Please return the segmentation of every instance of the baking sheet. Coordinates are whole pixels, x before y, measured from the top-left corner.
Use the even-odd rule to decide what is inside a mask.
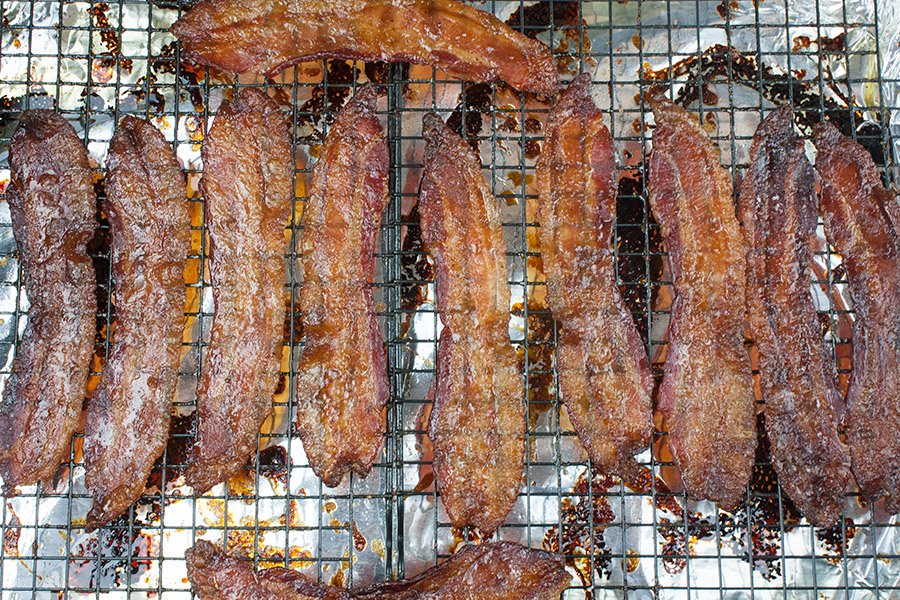
[[[182,62],[168,27],[186,7],[177,2],[2,2],[0,54],[0,187],[8,183],[7,145],[19,111],[27,107],[58,108],[87,140],[101,194],[106,149],[116,121],[126,113],[147,116],[166,134],[188,174],[194,234],[181,379],[173,437],[134,513],[89,536],[82,529],[90,501],[83,484],[79,436],[52,489],[26,488],[2,502],[3,542],[0,546],[0,598],[190,597],[182,552],[198,538],[212,539],[263,566],[289,566],[324,582],[348,586],[416,574],[445,557],[475,533],[452,529],[435,494],[426,426],[439,320],[435,318],[429,266],[417,241],[414,208],[421,172],[421,115],[436,108],[476,144],[502,210],[514,307],[510,327],[530,386],[527,482],[499,538],[566,552],[574,586],[564,598],[900,598],[897,521],[848,495],[843,526],[830,530],[813,530],[779,494],[763,453],[745,504],[732,514],[683,499],[666,455],[663,434],[643,456],[647,480],[630,488],[600,474],[593,475],[556,396],[552,368],[553,324],[547,313],[536,248],[534,162],[549,104],[501,86],[464,85],[428,68],[329,62],[304,63],[269,81],[210,72]],[[200,145],[221,100],[242,84],[263,86],[282,103],[295,131],[296,213],[286,235],[297,238],[309,175],[329,121],[355,86],[368,80],[379,85],[379,109],[392,146],[392,191],[380,238],[376,298],[387,342],[392,394],[384,453],[368,478],[352,477],[334,490],[323,487],[307,465],[301,444],[290,428],[290,380],[301,346],[300,316],[293,313],[284,328],[293,351],[286,353],[274,419],[265,424],[253,467],[200,499],[180,479],[193,428],[194,393],[212,313],[202,220]],[[857,135],[896,178],[900,103],[900,7],[889,0],[790,0],[557,2],[473,2],[516,26],[523,25],[555,49],[564,79],[584,70],[593,73],[595,101],[605,111],[623,166],[616,249],[620,283],[657,366],[661,366],[670,293],[659,233],[648,212],[641,171],[652,136],[642,97],[653,85],[667,85],[673,97],[697,95],[702,102],[693,102],[729,169],[746,165],[750,138],[764,110],[791,98],[812,117],[823,109],[845,122],[854,114]],[[7,373],[27,306],[5,202],[0,204],[0,364]],[[828,253],[824,238],[816,261],[823,281],[818,297],[846,383],[852,306],[840,274],[840,257]],[[101,227],[92,246],[101,284],[96,372],[103,360],[109,309],[108,229]],[[291,247],[286,298],[297,300],[296,247]]]

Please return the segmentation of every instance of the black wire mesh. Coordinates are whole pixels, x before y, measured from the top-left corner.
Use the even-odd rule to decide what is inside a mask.
[[[298,569],[320,581],[351,586],[419,573],[476,534],[451,528],[435,493],[426,427],[439,321],[435,317],[429,267],[418,236],[415,206],[421,172],[421,115],[435,108],[481,151],[486,176],[501,203],[514,301],[511,331],[527,379],[530,424],[526,481],[519,501],[498,537],[565,553],[576,584],[564,597],[756,598],[897,597],[900,586],[896,522],[849,494],[843,524],[830,530],[813,530],[779,492],[763,444],[744,504],[729,514],[670,492],[664,431],[656,433],[654,451],[645,453],[646,478],[627,487],[601,474],[592,474],[554,390],[554,326],[546,306],[536,247],[534,164],[549,103],[502,86],[464,85],[426,67],[332,61],[302,64],[271,80],[233,78],[183,63],[168,27],[189,6],[167,1],[53,2],[0,0],[0,182],[9,182],[6,148],[18,115],[23,108],[56,108],[76,126],[97,163],[97,190],[102,195],[102,164],[115,122],[126,113],[146,116],[166,133],[188,174],[194,245],[189,264],[184,356],[171,441],[137,507],[93,536],[82,531],[90,499],[84,488],[79,436],[52,489],[25,488],[2,502],[3,542],[0,546],[0,598],[190,597],[182,552],[199,537],[211,538],[262,567],[277,565]],[[322,487],[307,465],[290,424],[293,371],[303,338],[297,303],[296,243],[286,257],[290,303],[282,384],[275,395],[276,414],[260,435],[260,451],[238,477],[198,499],[179,480],[193,435],[194,392],[212,317],[198,151],[219,101],[239,85],[261,86],[283,104],[295,131],[296,209],[286,234],[297,240],[310,170],[330,120],[359,83],[375,82],[391,148],[391,202],[385,213],[378,249],[377,303],[387,342],[391,393],[384,453],[366,480],[352,476],[335,490]],[[595,95],[618,146],[622,171],[615,247],[620,285],[660,375],[670,292],[662,239],[648,209],[642,176],[651,137],[644,97],[653,86],[663,86],[700,116],[721,150],[722,163],[738,172],[745,166],[752,131],[768,107],[792,100],[802,125],[829,117],[868,148],[890,181],[891,137],[888,125],[900,81],[885,78],[894,13],[890,0],[584,1],[520,0],[475,3],[554,48],[564,80],[584,69],[593,73]],[[7,373],[27,307],[7,207],[0,203],[0,346]],[[818,256],[821,311],[844,383],[849,372],[849,327],[852,317],[842,266],[823,241]],[[98,272],[98,331],[93,381],[108,348],[107,329],[114,316],[107,224],[103,220],[90,247]]]

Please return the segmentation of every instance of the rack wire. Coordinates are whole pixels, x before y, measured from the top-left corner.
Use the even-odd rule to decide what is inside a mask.
[[[47,489],[24,488],[1,505],[0,598],[190,598],[183,553],[198,537],[212,539],[257,565],[291,567],[323,582],[351,586],[417,574],[478,535],[451,528],[434,490],[430,444],[425,434],[439,322],[434,311],[430,267],[418,237],[415,205],[421,173],[421,115],[436,109],[481,151],[485,174],[501,204],[514,305],[510,330],[528,383],[529,421],[527,475],[519,501],[497,537],[565,553],[574,581],[564,598],[894,598],[900,596],[900,532],[894,519],[848,492],[843,523],[830,531],[808,526],[779,489],[763,449],[743,505],[728,513],[670,491],[664,432],[655,433],[654,451],[643,454],[647,478],[630,486],[591,470],[556,394],[552,354],[557,335],[545,303],[536,245],[534,162],[550,102],[497,85],[462,84],[431,68],[332,61],[301,64],[270,80],[228,76],[183,62],[168,28],[189,6],[176,1],[58,2],[0,0],[0,192],[9,180],[7,145],[21,109],[56,108],[77,127],[93,157],[100,196],[106,148],[116,122],[127,113],[148,117],[166,134],[187,173],[194,241],[189,267],[184,355],[171,440],[141,501],[127,514],[91,536],[82,531],[90,499],[84,487],[79,434],[70,459]],[[259,452],[239,476],[199,498],[179,480],[193,435],[194,387],[202,369],[211,313],[199,150],[219,102],[239,86],[260,86],[282,103],[295,135],[296,203],[288,234],[298,239],[310,170],[331,118],[359,84],[374,82],[391,149],[391,202],[384,215],[377,256],[376,297],[388,351],[391,392],[384,452],[367,479],[352,476],[336,489],[324,488],[308,467],[290,421],[294,367],[302,345],[295,242],[286,256],[290,303],[282,384],[275,395],[276,414],[260,434]],[[475,4],[553,47],[564,80],[584,70],[593,73],[594,94],[619,148],[622,169],[615,246],[617,277],[660,376],[670,289],[662,240],[648,207],[642,176],[653,132],[644,94],[660,85],[702,118],[732,173],[742,172],[754,127],[769,107],[793,101],[802,125],[827,116],[871,150],[888,183],[898,176],[889,119],[897,107],[900,80],[885,75],[900,57],[894,35],[900,16],[890,0],[646,0],[638,1],[491,0]],[[28,311],[6,203],[1,203],[0,212],[0,350],[6,374]],[[822,316],[844,385],[849,371],[849,325],[853,317],[840,260],[823,241],[817,254]],[[98,331],[93,382],[109,345],[105,334],[114,316],[107,224],[102,220],[90,249],[98,272]]]

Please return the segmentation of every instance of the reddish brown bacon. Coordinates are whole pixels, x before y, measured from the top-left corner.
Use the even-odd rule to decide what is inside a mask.
[[[30,305],[27,324],[4,389],[0,420],[0,469],[6,493],[12,493],[15,487],[49,480],[69,454],[71,438],[77,426],[83,404],[96,324],[95,313],[97,308],[95,272],[85,248],[95,229],[96,200],[87,152],[69,122],[48,110],[25,111],[10,143],[11,179],[7,197]]]
[[[771,446],[771,456],[780,484],[804,516],[817,527],[831,527],[841,515],[844,489],[851,479],[848,449],[840,439],[838,408],[842,402],[830,353],[826,349],[811,292],[809,240],[815,235],[817,216],[813,169],[805,155],[803,143],[793,131],[791,106],[787,105],[772,112],[757,129],[750,150],[750,166],[741,186],[739,199],[744,235],[749,249],[747,275],[747,305],[752,334],[759,351],[760,380],[766,415],[766,430]]]
[[[473,525],[489,535],[502,523],[516,501],[523,473],[526,421],[523,384],[508,333],[510,295],[507,278],[506,256],[497,203],[484,181],[479,160],[470,147],[433,113],[424,118],[425,168],[420,200],[423,239],[435,262],[437,305],[444,327],[438,345],[435,396],[428,434],[434,445],[434,468],[437,484],[452,522],[458,526]]]
[[[250,3],[233,0],[205,0],[194,7],[171,28],[181,42],[183,55],[187,59],[234,73],[274,74],[297,62],[326,58],[370,61],[409,62],[433,66],[463,80],[486,81],[503,80],[520,90],[552,95],[559,84],[551,50],[541,43],[513,30],[488,13],[455,0],[266,0]]]
[[[215,313],[198,392],[199,429],[186,478],[199,494],[232,476],[255,449],[260,425],[272,411],[272,400],[280,370],[285,302],[285,226],[290,216],[293,198],[293,160],[287,124],[274,101],[256,88],[243,88],[232,101],[223,102],[203,146],[204,175],[201,184],[206,202],[206,220],[210,238],[210,264]]]
[[[303,281],[300,299],[306,345],[300,358],[295,396],[298,429],[311,466],[327,486],[336,486],[350,469],[365,477],[381,450],[385,425],[385,408],[389,395],[386,360],[383,340],[375,312],[372,288],[375,242],[388,191],[388,146],[376,114],[376,92],[367,85],[343,108],[332,125],[313,173],[301,241]]]
[[[900,354],[900,240],[890,215],[896,209],[897,198],[882,186],[871,156],[861,146],[842,135],[832,125],[825,123],[815,128],[815,142],[817,150],[816,168],[823,181],[820,201],[828,237],[842,257],[847,270],[856,317],[852,335],[853,350],[851,379],[847,394],[844,424],[851,456],[853,472],[863,493],[873,500],[887,495],[887,509],[892,513],[900,512]]]
[[[138,499],[152,467],[166,446],[181,354],[186,296],[184,272],[192,243],[184,177],[175,156],[162,134],[146,120],[126,116],[113,135],[108,155],[107,196],[104,208],[111,224],[112,258],[116,314],[110,353],[86,416],[84,450],[86,472],[85,484],[95,499],[87,518],[87,529],[94,529],[122,513]]]
[[[668,344],[658,406],[666,421],[669,445],[687,492],[694,498],[711,500],[729,507],[738,501],[748,481],[756,447],[755,406],[748,352],[744,349],[746,250],[734,209],[731,179],[719,163],[713,146],[696,117],[663,99],[653,104],[656,125],[649,171],[650,202],[668,248],[675,297],[670,314]]]
[[[585,74],[574,80],[550,114],[544,146],[536,167],[540,198],[540,235],[542,259],[548,286],[548,301],[560,328],[556,357],[560,393],[578,435],[596,468],[609,474],[624,474],[633,470],[633,455],[648,447],[652,428],[651,405],[652,382],[648,358],[630,313],[617,288],[611,246],[616,209],[617,175],[614,145],[590,94],[590,76]]]
[[[464,547],[446,561],[411,579],[376,584],[367,588],[351,591],[315,583],[298,572],[282,568],[254,571],[249,562],[224,555],[209,542],[201,540],[186,552],[188,576],[195,594],[202,600],[352,600],[419,600],[434,599],[449,600],[478,598],[484,600],[557,600],[572,580],[560,556],[509,542],[503,542]]]

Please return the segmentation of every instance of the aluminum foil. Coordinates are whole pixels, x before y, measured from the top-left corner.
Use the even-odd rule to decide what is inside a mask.
[[[747,502],[730,513],[665,492],[679,487],[660,443],[641,457],[648,466],[644,481],[627,485],[586,469],[586,457],[555,397],[552,372],[553,323],[545,313],[541,275],[534,255],[534,165],[548,103],[501,86],[465,86],[427,68],[326,62],[305,63],[269,81],[205,71],[179,61],[174,39],[166,30],[180,13],[177,2],[119,3],[4,1],[0,47],[0,183],[8,182],[7,146],[19,109],[41,107],[60,109],[86,139],[101,188],[106,149],[118,117],[128,112],[148,116],[172,143],[188,176],[195,227],[201,231],[200,146],[218,105],[237,83],[266,85],[295,124],[298,210],[294,230],[299,223],[309,175],[330,118],[348,96],[345,87],[368,81],[383,84],[379,107],[390,133],[397,176],[380,243],[378,304],[389,347],[393,391],[385,453],[368,478],[352,477],[336,489],[324,488],[309,468],[298,438],[291,435],[287,379],[276,399],[276,416],[265,425],[254,467],[200,499],[183,482],[180,471],[190,446],[198,363],[212,313],[212,297],[196,235],[182,369],[172,441],[135,512],[92,536],[82,530],[90,499],[84,489],[79,437],[71,460],[49,489],[25,488],[2,503],[3,543],[0,549],[1,597],[190,597],[182,552],[198,538],[211,539],[263,566],[286,565],[327,583],[352,586],[418,573],[477,535],[452,529],[434,491],[427,423],[437,333],[433,286],[408,282],[431,277],[428,261],[409,252],[420,248],[414,220],[422,152],[420,109],[437,109],[476,144],[505,218],[513,305],[510,333],[529,369],[529,464],[522,495],[498,537],[566,553],[574,585],[565,598],[860,598],[896,596],[900,577],[900,537],[880,506],[865,506],[849,495],[843,527],[813,530],[777,492],[771,467],[758,466]],[[658,233],[650,222],[642,182],[642,165],[652,141],[641,95],[653,86],[664,86],[674,98],[690,99],[722,151],[722,163],[737,171],[746,164],[750,138],[764,110],[787,100],[777,86],[789,81],[794,99],[856,115],[852,127],[900,178],[892,153],[900,146],[900,6],[884,1],[854,0],[768,0],[552,3],[528,1],[475,3],[516,25],[522,20],[556,51],[562,77],[592,71],[595,99],[608,115],[624,171],[617,240],[619,279],[631,307],[645,316],[639,325],[657,365],[665,338],[670,291]],[[0,354],[7,372],[26,318],[15,319],[15,308],[27,309],[6,205],[0,207]],[[849,314],[833,319],[831,336],[839,366],[849,368]],[[821,310],[852,307],[844,283],[816,290]],[[823,277],[841,267],[822,237],[817,265]],[[95,242],[102,276],[108,243],[103,229]],[[301,342],[295,334],[292,356],[296,362]],[[700,75],[708,85],[691,85]]]

